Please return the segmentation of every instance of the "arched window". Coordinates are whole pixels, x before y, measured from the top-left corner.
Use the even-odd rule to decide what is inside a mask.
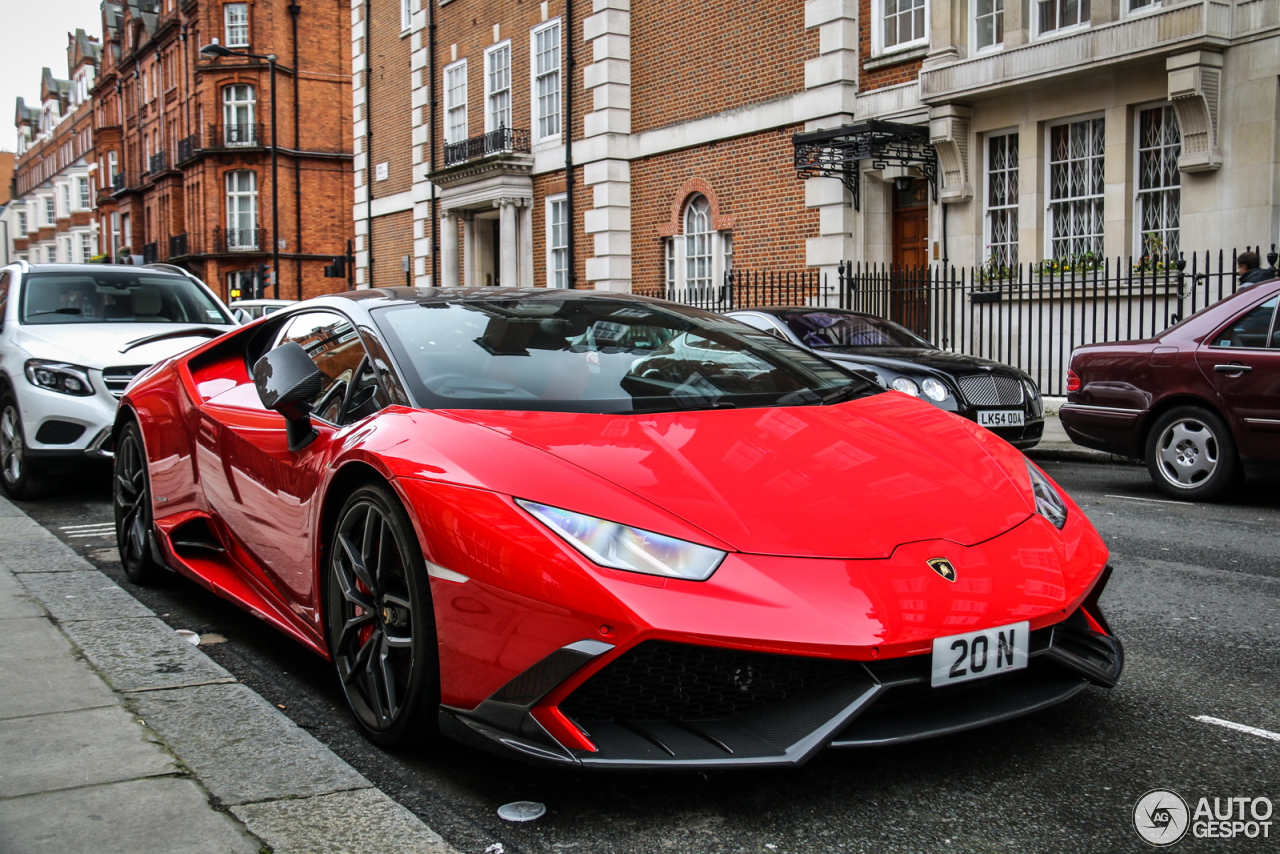
[[[695,300],[700,303],[717,299],[718,287],[732,264],[732,232],[713,230],[710,203],[705,196],[698,194],[691,197],[686,205],[681,223],[682,233],[667,240],[666,247],[666,283],[669,296],[683,300]]]
[[[231,171],[226,174],[227,214],[227,230],[226,249],[231,250],[248,251],[258,249],[257,197],[256,174],[250,170]]]
[[[245,84],[236,84],[224,87],[223,92],[224,116],[224,143],[228,146],[250,146],[258,144],[255,122],[256,100],[253,86]]]

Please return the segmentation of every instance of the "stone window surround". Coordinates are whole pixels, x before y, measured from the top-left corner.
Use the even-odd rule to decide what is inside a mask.
[[[1055,119],[1043,123],[1042,143],[1043,149],[1041,157],[1043,172],[1043,259],[1048,260],[1058,257],[1054,252],[1052,174],[1053,163],[1052,146],[1052,133],[1055,128],[1083,122],[1103,121],[1103,141],[1102,166],[1105,175],[1107,132],[1106,116],[1104,111],[1092,111],[1088,113]],[[1101,244],[1100,253],[1105,257],[1107,253],[1106,240],[1106,218],[1105,205],[1106,193],[1104,176],[1104,186],[1100,195],[1091,194],[1070,197],[1070,202],[1088,198],[1098,198],[1103,202],[1098,238]]]
[[[992,247],[993,241],[990,169],[990,147],[993,139],[1004,137],[1019,138],[1019,129],[1015,126],[987,132],[983,134],[983,144],[979,149],[982,186],[983,253],[979,253],[978,261],[984,261],[994,253]],[[1013,227],[1018,228],[1018,204],[1016,200],[1000,209],[1013,211]],[[1015,238],[1009,242],[1011,249],[1011,264],[1016,263],[1018,255],[1018,240]],[[1020,186],[1021,180],[1020,162],[1006,169],[1018,176]]]

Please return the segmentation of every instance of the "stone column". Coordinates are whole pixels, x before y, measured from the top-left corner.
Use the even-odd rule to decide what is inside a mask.
[[[442,283],[444,287],[458,287],[460,283],[460,277],[458,247],[459,243],[458,226],[458,216],[450,211],[443,211],[441,215],[441,266]]]
[[[470,211],[461,211],[460,215],[462,220],[463,244],[463,280],[462,285],[468,287],[477,287],[483,285],[478,268],[478,256],[477,237],[475,231],[475,221]]]
[[[518,287],[518,265],[517,204],[518,200],[513,198],[503,198],[494,203],[500,209],[500,221],[499,274],[500,284],[505,287]]]
[[[519,209],[519,266],[520,270],[519,281],[519,287],[528,288],[534,287],[533,226],[532,203],[526,203]]]
[[[593,14],[583,21],[583,40],[592,45],[593,63],[584,69],[583,85],[592,95],[592,111],[584,115],[584,140],[574,146],[574,159],[583,165],[583,183],[592,189],[592,206],[584,214],[584,230],[593,240],[593,252],[586,262],[586,277],[598,290],[631,291],[631,191],[629,162],[626,158],[628,136],[631,131],[631,77],[630,0],[592,0]]]

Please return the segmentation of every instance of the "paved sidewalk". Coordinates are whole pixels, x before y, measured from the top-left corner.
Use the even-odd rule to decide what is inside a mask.
[[[159,620],[157,616],[10,503],[0,497],[0,713],[0,852],[56,852],[60,854],[215,854],[264,852],[310,854],[364,851],[458,854],[449,844],[307,733]]]
[[[1060,406],[1066,402],[1065,398],[1045,397],[1045,421],[1043,437],[1036,447],[1027,451],[1026,456],[1034,460],[1055,461],[1073,461],[1128,464],[1143,464],[1138,460],[1091,449],[1073,443],[1063,428],[1057,414]]]

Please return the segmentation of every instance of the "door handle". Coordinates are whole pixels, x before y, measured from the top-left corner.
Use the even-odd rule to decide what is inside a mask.
[[[1224,373],[1246,373],[1252,370],[1251,366],[1234,363],[1230,364],[1219,364],[1214,366],[1215,372]]]

